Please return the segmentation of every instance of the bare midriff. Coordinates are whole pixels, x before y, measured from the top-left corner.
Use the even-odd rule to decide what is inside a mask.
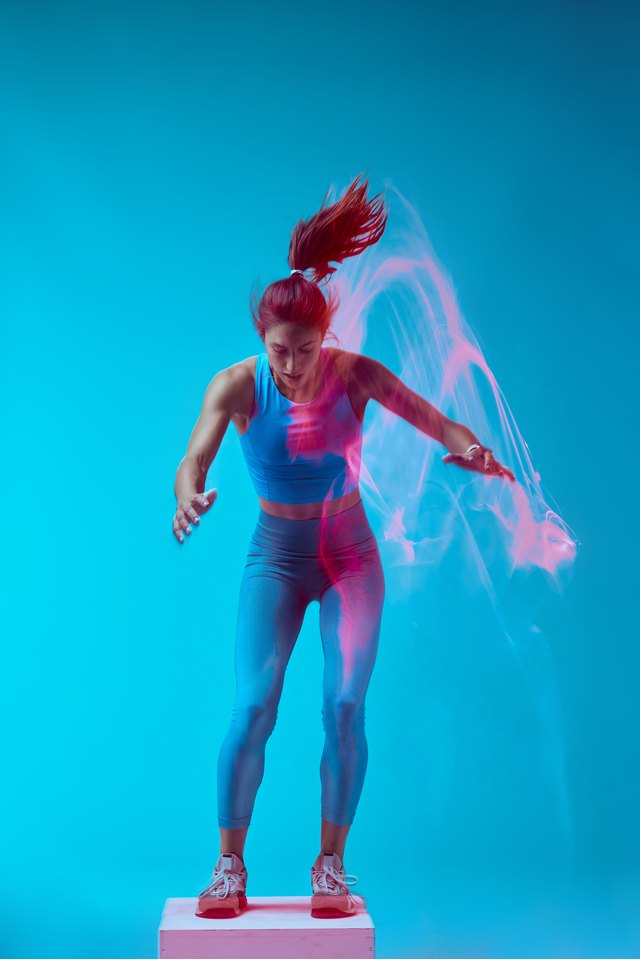
[[[275,516],[291,519],[308,519],[332,516],[352,507],[361,500],[361,492],[357,486],[353,491],[341,497],[316,503],[289,504],[269,501],[259,496],[260,507],[266,512]]]

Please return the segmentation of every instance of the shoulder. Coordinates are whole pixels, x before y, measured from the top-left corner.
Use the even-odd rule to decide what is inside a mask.
[[[358,375],[368,359],[364,355],[354,352],[334,347],[327,347],[326,349],[333,364],[344,380],[354,378],[359,379]]]
[[[253,355],[222,369],[216,373],[207,386],[205,397],[205,402],[214,406],[221,406],[226,408],[232,413],[242,410],[253,401],[257,355]]]
[[[380,389],[380,383],[386,372],[393,376],[382,364],[367,355],[359,353],[332,347],[327,349],[336,369],[346,384],[356,387],[361,395],[366,398],[375,397]]]
[[[370,369],[373,365],[377,365],[378,362],[364,354],[335,347],[326,347],[327,350],[334,363],[343,367],[348,370],[360,369],[365,370]]]

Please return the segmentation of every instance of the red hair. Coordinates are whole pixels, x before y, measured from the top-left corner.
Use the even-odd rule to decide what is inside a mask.
[[[270,327],[278,323],[293,322],[320,330],[324,338],[338,307],[338,296],[334,290],[325,298],[319,284],[328,281],[337,268],[330,265],[330,261],[341,263],[345,258],[357,255],[380,239],[385,228],[388,215],[381,194],[367,199],[367,179],[360,184],[361,173],[350,185],[339,200],[325,208],[328,192],[318,212],[307,220],[300,220],[292,231],[289,247],[288,260],[290,268],[307,271],[313,270],[313,275],[309,280],[300,273],[296,273],[268,285],[259,299],[256,288],[252,293],[250,307],[254,325],[262,338]]]

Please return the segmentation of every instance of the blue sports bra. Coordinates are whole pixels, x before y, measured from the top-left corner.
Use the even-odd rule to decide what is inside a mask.
[[[240,437],[240,442],[257,495],[270,501],[290,504],[320,502],[340,497],[354,490],[359,482],[362,442],[362,422],[355,414],[341,379],[334,369],[327,350],[323,346],[320,360],[324,365],[320,391],[310,402],[298,403],[284,396],[277,387],[270,369],[266,352],[257,356],[253,407],[248,428]]]

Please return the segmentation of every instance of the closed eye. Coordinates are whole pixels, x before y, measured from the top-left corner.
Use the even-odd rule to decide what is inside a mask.
[[[277,354],[282,354],[288,352],[285,350],[274,349]],[[307,355],[311,353],[311,350],[300,350],[300,351],[303,355]]]

